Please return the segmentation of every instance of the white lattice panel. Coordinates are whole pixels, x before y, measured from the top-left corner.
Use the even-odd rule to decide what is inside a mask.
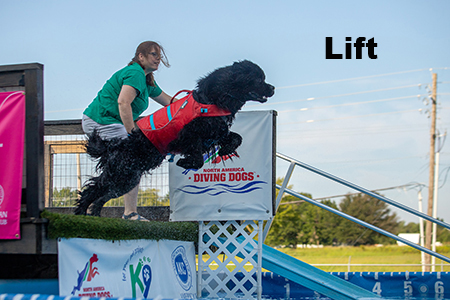
[[[259,221],[260,227],[256,221],[213,221],[209,222],[199,222],[199,251],[198,298],[236,298],[246,299],[261,298],[261,270],[262,242],[255,241],[255,237],[262,237],[262,221]]]

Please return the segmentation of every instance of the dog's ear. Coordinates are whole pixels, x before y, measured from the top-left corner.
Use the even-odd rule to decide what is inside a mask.
[[[256,64],[249,60],[244,60],[236,62],[230,67],[235,71],[233,72],[235,72],[247,75],[251,74],[252,76],[253,77],[258,76],[264,78],[265,78],[265,76],[263,70]]]
[[[246,59],[239,61],[233,63],[233,65],[237,65],[239,64],[244,65],[248,65],[252,64],[253,65],[254,63]]]
[[[255,64],[252,62],[248,60],[243,60],[235,62],[234,62],[232,66],[232,67],[237,68],[235,67],[242,68],[249,68],[254,67]]]

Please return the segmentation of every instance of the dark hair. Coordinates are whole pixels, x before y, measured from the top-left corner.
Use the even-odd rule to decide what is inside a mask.
[[[158,52],[161,59],[161,61],[166,67],[170,67],[167,57],[164,50],[162,46],[155,42],[151,41],[145,41],[140,44],[137,48],[134,56],[131,61],[128,65],[135,63],[139,64],[142,68],[144,68],[141,63],[139,59],[139,54],[148,55],[154,50]],[[153,72],[150,73],[146,75],[146,79],[147,85],[154,86],[155,86],[154,75],[153,77]]]

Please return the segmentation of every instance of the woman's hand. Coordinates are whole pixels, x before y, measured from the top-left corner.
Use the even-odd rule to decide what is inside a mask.
[[[128,133],[132,133],[131,132],[135,125],[134,123],[132,110],[131,105],[137,94],[137,92],[134,87],[127,85],[123,85],[118,98],[119,111],[122,122],[126,129]]]

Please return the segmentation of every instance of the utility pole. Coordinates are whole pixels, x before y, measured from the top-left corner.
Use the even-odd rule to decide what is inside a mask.
[[[428,195],[428,207],[427,214],[432,217],[433,213],[433,205],[435,178],[435,156],[436,134],[436,110],[437,100],[436,96],[437,92],[437,74],[432,72],[432,91],[431,102],[432,106],[431,117],[431,126],[430,133],[431,137],[430,144],[430,155]],[[425,235],[426,239],[426,243],[425,247],[431,250],[432,232],[432,222],[427,220],[426,225],[426,233]],[[430,271],[431,256],[427,253],[425,256],[426,271]]]

